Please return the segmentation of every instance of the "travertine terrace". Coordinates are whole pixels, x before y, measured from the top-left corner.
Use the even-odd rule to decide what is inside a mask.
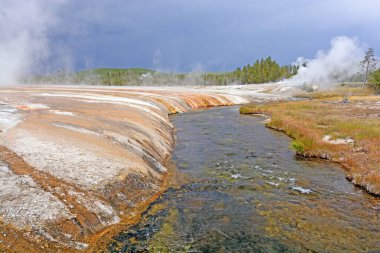
[[[290,91],[288,87],[269,85],[196,88],[143,88],[139,87],[117,88],[113,87],[35,86],[5,87],[0,89],[0,218],[0,250],[13,251],[62,251],[93,250],[114,228],[134,222],[144,207],[164,190],[174,140],[173,127],[169,119],[170,114],[185,112],[192,109],[216,106],[241,104],[256,100],[281,98]]]

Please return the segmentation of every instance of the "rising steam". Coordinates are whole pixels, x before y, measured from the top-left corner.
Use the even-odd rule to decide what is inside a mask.
[[[49,56],[49,46],[47,37],[51,29],[57,25],[56,13],[58,9],[64,2],[63,0],[52,1],[44,0],[2,0],[0,3],[0,84],[7,85],[17,83],[24,76],[38,70],[41,61]]]
[[[362,59],[365,51],[360,43],[358,39],[342,36],[340,37],[336,37],[331,40],[331,48],[326,52],[322,50],[318,51],[314,59],[298,58],[296,64],[300,67],[297,75],[286,81],[288,82],[298,84],[311,84],[326,85],[330,83],[342,81],[349,79],[360,71],[359,63]],[[302,66],[305,62],[306,67]]]

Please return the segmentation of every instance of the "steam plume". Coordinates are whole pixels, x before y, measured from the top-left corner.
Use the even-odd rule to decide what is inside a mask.
[[[57,10],[64,2],[64,0],[51,1],[45,0],[2,0],[0,3],[0,84],[13,84],[17,82],[24,76],[38,69],[40,61],[49,57],[49,46],[47,37],[51,29],[57,25]]]
[[[331,40],[331,48],[326,52],[322,50],[318,51],[314,59],[310,60],[303,58],[298,58],[296,64],[300,66],[297,75],[287,81],[289,82],[299,84],[313,84],[324,85],[335,82],[346,80],[359,72],[359,63],[364,54],[364,50],[358,39],[342,36],[340,37],[336,37]],[[306,67],[301,65],[305,62]]]

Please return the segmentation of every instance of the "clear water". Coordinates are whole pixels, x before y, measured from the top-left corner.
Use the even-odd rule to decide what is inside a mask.
[[[108,249],[113,252],[380,252],[380,203],[378,199],[355,187],[345,179],[344,172],[338,165],[328,162],[301,160],[295,158],[294,153],[289,147],[290,139],[281,133],[265,128],[261,117],[239,115],[237,107],[224,107],[172,116],[172,120],[177,130],[176,134],[177,138],[173,159],[179,172],[186,174],[190,179],[179,188],[170,189],[157,200],[144,214],[140,223],[115,237]]]

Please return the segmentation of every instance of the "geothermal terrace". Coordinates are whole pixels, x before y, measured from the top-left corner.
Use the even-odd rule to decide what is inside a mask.
[[[4,88],[0,89],[0,213],[1,239],[0,250],[12,249],[16,251],[41,251],[48,247],[67,251],[84,250],[94,248],[113,228],[134,222],[147,205],[165,189],[169,163],[174,141],[173,128],[168,115],[199,108],[240,104],[261,100],[282,98],[290,91],[290,87],[265,85],[200,88],[143,88],[133,87],[124,88],[57,86],[28,86]]]

